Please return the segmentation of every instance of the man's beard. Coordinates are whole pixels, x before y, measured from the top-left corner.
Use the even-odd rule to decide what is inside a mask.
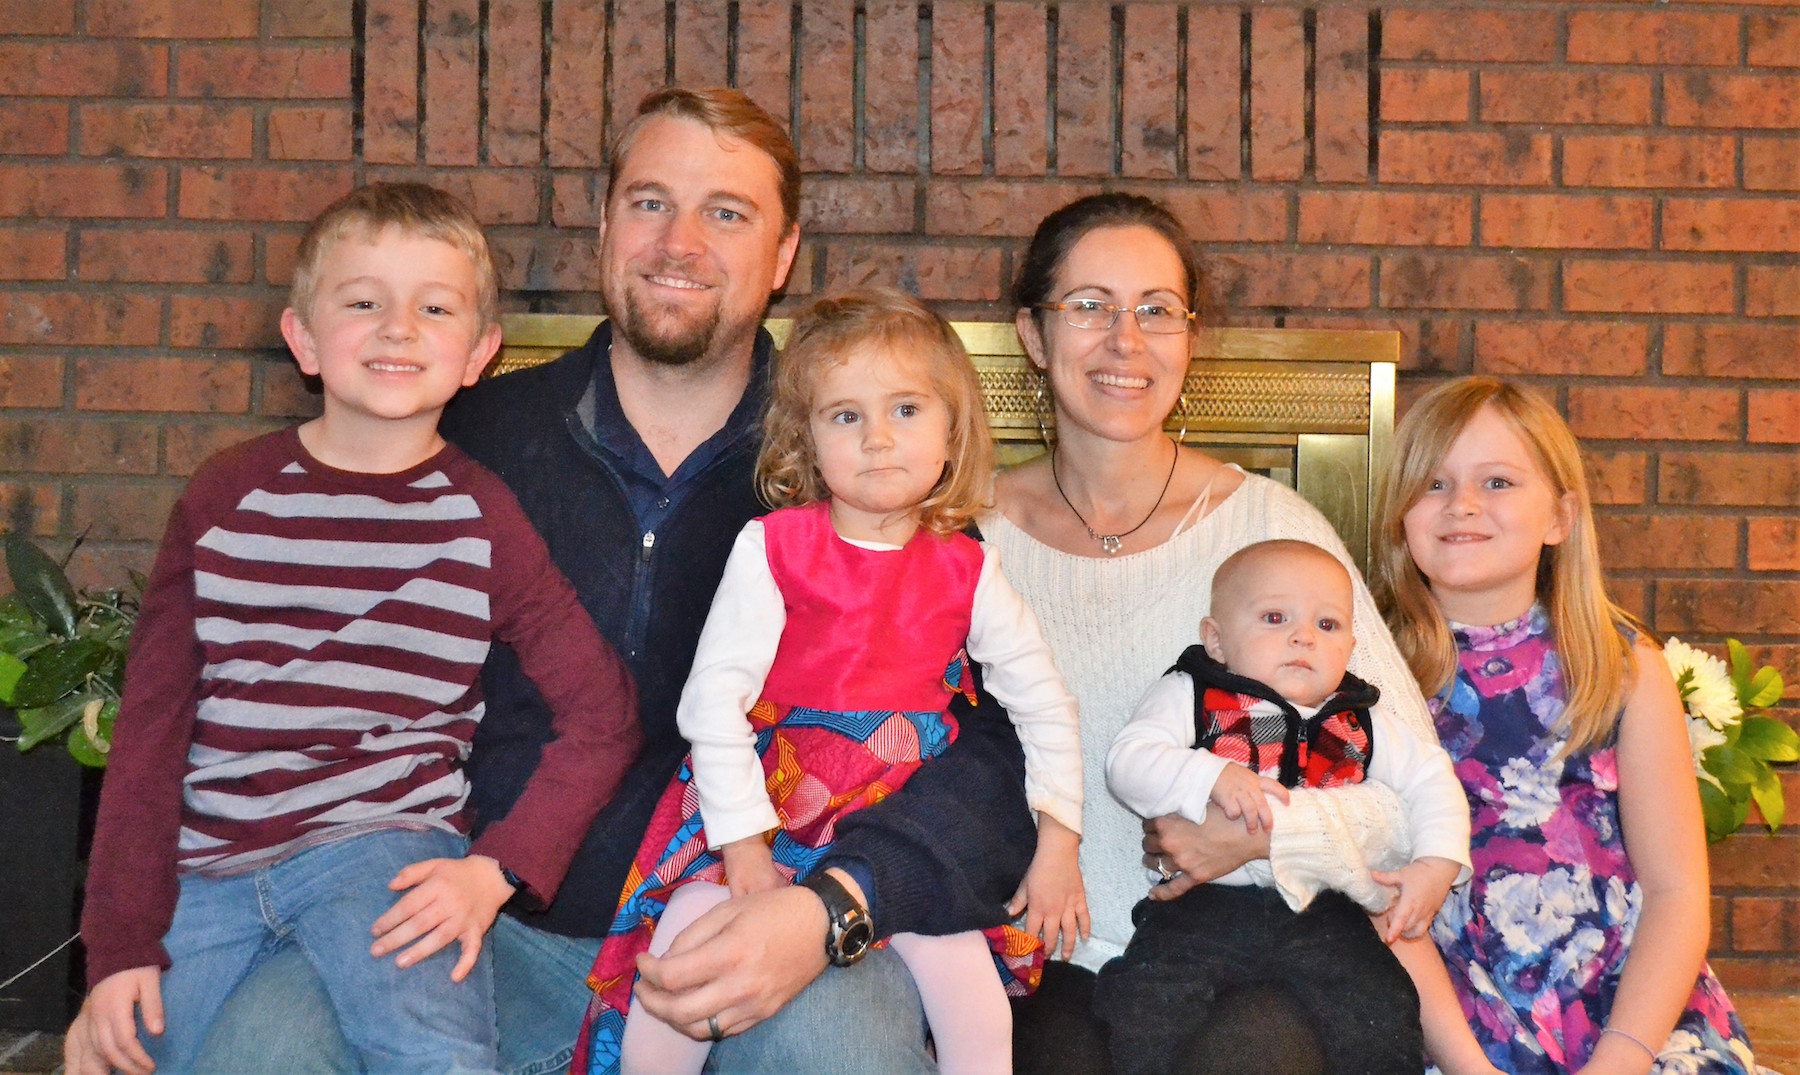
[[[639,357],[652,363],[669,366],[682,366],[695,362],[710,352],[720,328],[721,312],[716,304],[706,315],[690,318],[647,312],[633,293],[626,291],[622,308],[613,318],[615,327]]]

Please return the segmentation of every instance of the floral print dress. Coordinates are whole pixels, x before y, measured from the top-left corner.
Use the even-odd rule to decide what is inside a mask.
[[[1558,758],[1559,735],[1552,731],[1565,706],[1560,664],[1544,612],[1535,606],[1525,617],[1493,627],[1453,626],[1459,653],[1458,674],[1444,693],[1430,703],[1437,729],[1470,800],[1473,880],[1449,897],[1431,929],[1469,1022],[1490,1061],[1508,1073],[1557,1073],[1580,1068],[1588,1060],[1606,1024],[1641,909],[1642,892],[1626,854],[1620,824],[1614,747]],[[1742,1024],[1712,971],[1704,965],[1687,1007],[1660,1053],[1655,1071],[1667,1074],[1757,1072]]]

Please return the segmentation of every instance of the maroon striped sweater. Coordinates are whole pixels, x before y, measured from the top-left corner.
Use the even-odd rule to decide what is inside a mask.
[[[315,844],[387,826],[469,831],[464,760],[484,709],[477,677],[494,639],[512,646],[556,714],[557,739],[508,817],[489,827],[471,852],[492,856],[517,874],[533,896],[548,902],[594,815],[612,794],[637,748],[640,734],[633,685],[503,483],[452,446],[404,473],[381,475],[336,471],[311,458],[292,429],[253,440],[214,457],[195,475],[171,516],[132,642],[125,692],[100,808],[83,919],[91,983],[121,969],[169,962],[159,942],[173,918],[177,869],[222,874],[263,866]]]

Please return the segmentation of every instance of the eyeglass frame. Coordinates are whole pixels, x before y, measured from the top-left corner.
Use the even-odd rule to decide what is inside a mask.
[[[1071,302],[1049,302],[1036,304],[1035,309],[1063,312],[1063,323],[1080,331],[1110,331],[1117,325],[1119,314],[1130,311],[1140,331],[1157,335],[1173,335],[1188,331],[1197,317],[1197,312],[1177,304],[1163,303],[1143,303],[1132,306],[1126,306],[1109,303],[1094,299],[1078,299]],[[1169,311],[1179,310],[1183,312],[1181,327],[1165,331],[1146,327],[1140,313],[1144,308],[1160,306]],[[1094,312],[1106,311],[1110,314],[1104,326],[1089,326],[1077,325],[1069,320],[1069,313],[1076,303],[1092,303],[1098,305]]]

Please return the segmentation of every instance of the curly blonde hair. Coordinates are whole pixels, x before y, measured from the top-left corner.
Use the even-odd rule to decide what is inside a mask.
[[[950,412],[950,436],[944,473],[918,507],[920,526],[942,535],[964,530],[991,502],[994,450],[976,374],[960,338],[946,321],[910,297],[890,289],[867,288],[819,300],[802,312],[772,371],[764,440],[756,470],[761,498],[771,507],[803,505],[830,497],[821,473],[810,428],[816,386],[823,371],[846,362],[853,351],[866,347],[923,362],[933,388]]]

